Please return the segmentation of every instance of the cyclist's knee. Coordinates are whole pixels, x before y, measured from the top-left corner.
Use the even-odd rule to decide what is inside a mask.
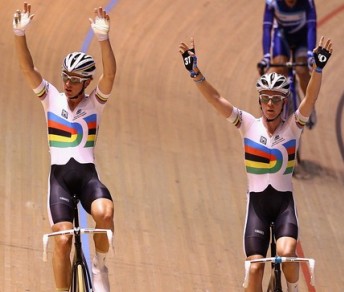
[[[264,269],[264,264],[262,263],[252,263],[250,269],[250,277],[252,277],[258,280],[263,277]]]
[[[281,251],[279,254],[279,256],[284,257],[296,257],[296,255],[295,251],[291,250],[283,250],[285,251]]]
[[[294,245],[287,245],[283,246],[283,248],[277,248],[277,252],[278,256],[283,257],[296,257],[296,253]]]
[[[97,227],[106,228],[112,228],[113,224],[113,213],[111,212],[104,212],[102,213],[98,213],[93,216],[94,219],[97,225]]]
[[[93,218],[97,225],[97,227],[107,228],[112,227],[113,223],[113,218],[114,212],[113,203],[111,200],[105,199],[98,199],[92,203],[91,209],[91,213]]]
[[[57,236],[55,239],[55,252],[59,253],[57,254],[69,255],[71,251],[72,243],[72,236],[66,235],[60,235],[62,236]]]
[[[72,242],[72,236],[68,235],[63,235],[59,236],[55,236],[55,251],[60,252],[64,254],[66,253],[69,254],[71,250]],[[58,223],[57,223],[52,226],[52,230],[55,232],[71,229],[73,228],[73,224],[70,222],[60,222]]]
[[[296,257],[296,248],[297,242],[294,238],[288,237],[282,237],[277,240],[277,255],[281,257]]]

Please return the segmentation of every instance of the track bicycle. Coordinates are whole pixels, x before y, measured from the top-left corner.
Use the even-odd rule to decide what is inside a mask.
[[[49,238],[57,236],[69,235],[74,237],[74,253],[72,267],[72,272],[70,292],[93,292],[93,286],[89,269],[88,265],[83,252],[82,245],[81,235],[85,234],[106,233],[110,246],[112,246],[113,234],[111,230],[107,229],[85,228],[80,228],[79,224],[78,201],[77,197],[74,195],[73,199],[74,207],[74,228],[46,234],[43,235],[43,261],[47,261],[47,249]]]
[[[311,258],[289,257],[281,257],[276,254],[276,245],[274,223],[271,223],[270,227],[271,231],[271,236],[270,251],[271,257],[267,258],[262,258],[250,260],[245,260],[245,274],[243,286],[245,288],[247,288],[249,283],[249,276],[250,268],[252,263],[261,263],[263,264],[271,262],[271,274],[268,287],[266,291],[269,292],[283,292],[281,278],[282,280],[281,265],[283,263],[307,263],[311,278],[310,284],[313,286],[315,285],[314,271],[315,265],[315,260]]]
[[[308,63],[301,63],[290,61],[288,61],[288,62],[280,64],[270,64],[269,67],[278,68],[287,68],[289,81],[290,81],[290,98],[288,98],[287,110],[284,114],[283,118],[285,119],[287,118],[298,109],[298,107],[301,101],[295,69],[297,67],[308,67]],[[258,63],[257,66],[260,75],[263,75],[267,67],[267,66],[260,63]],[[298,163],[301,163],[300,153],[301,143],[301,139],[299,142],[299,150],[297,151],[296,158]]]

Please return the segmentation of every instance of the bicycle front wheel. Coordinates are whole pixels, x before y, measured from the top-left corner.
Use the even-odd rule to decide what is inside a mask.
[[[78,287],[77,288],[77,292],[82,292],[86,291],[85,288],[86,287],[85,282],[83,267],[80,263],[77,267],[77,283]]]

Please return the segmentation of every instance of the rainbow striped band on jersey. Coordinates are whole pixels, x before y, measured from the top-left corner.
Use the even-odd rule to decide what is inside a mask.
[[[41,99],[44,98],[48,91],[49,85],[49,83],[44,80],[43,80],[39,86],[37,88],[33,89],[33,90],[37,97]]]

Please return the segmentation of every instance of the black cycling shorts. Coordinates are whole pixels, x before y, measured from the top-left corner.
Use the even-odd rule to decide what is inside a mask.
[[[298,235],[298,223],[292,192],[281,192],[276,190],[270,185],[262,192],[250,192],[249,197],[245,232],[244,237],[244,248],[247,257],[254,255],[260,255],[266,258],[267,251],[269,247],[270,235],[270,226],[273,221],[275,224],[275,234],[276,240],[281,237],[291,237],[297,239]]]
[[[82,164],[71,158],[66,165],[51,165],[49,197],[49,206],[52,224],[65,221],[73,222],[74,210],[73,195],[76,195],[84,209],[90,214],[91,210],[91,205],[94,200],[101,198],[112,200],[109,190],[100,181],[94,164],[92,163]]]

